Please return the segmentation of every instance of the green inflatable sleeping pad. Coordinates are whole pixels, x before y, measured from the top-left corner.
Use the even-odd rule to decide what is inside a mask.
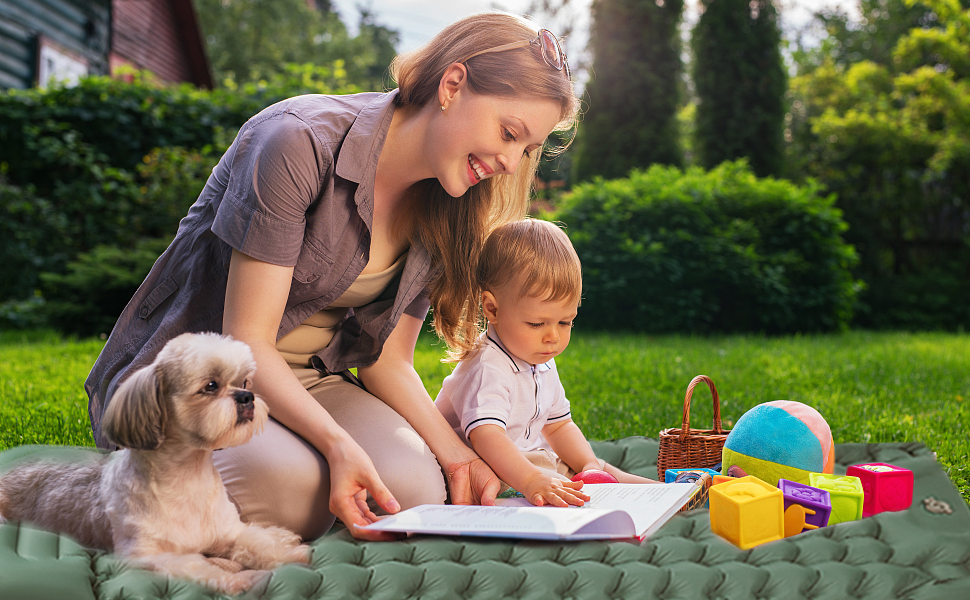
[[[283,600],[350,598],[387,599],[594,599],[765,599],[970,599],[970,509],[936,462],[933,453],[921,444],[841,444],[836,446],[837,474],[851,464],[882,461],[913,470],[916,479],[912,508],[821,529],[742,551],[710,532],[708,510],[700,509],[675,516],[645,543],[611,542],[559,543],[427,536],[385,543],[358,542],[340,527],[315,543],[312,567],[286,565],[240,598]],[[66,600],[203,599],[228,598],[191,582],[168,578],[128,566],[110,553],[85,549],[67,538],[14,523],[0,524],[0,600]],[[649,437],[593,442],[597,455],[631,472],[656,478],[657,441]],[[0,453],[0,467],[26,456],[56,453],[90,457],[90,449],[23,447]],[[934,501],[928,511],[924,498],[946,503],[950,512]]]

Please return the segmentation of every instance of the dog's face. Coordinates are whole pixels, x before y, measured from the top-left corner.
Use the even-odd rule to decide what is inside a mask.
[[[199,449],[217,449],[243,444],[264,426],[269,411],[264,401],[251,392],[251,380],[255,370],[255,363],[248,345],[228,337],[215,334],[183,334],[167,343],[152,364],[136,372],[120,386],[108,406],[102,425],[105,435],[119,446],[137,449],[155,449],[165,441],[184,444]]]

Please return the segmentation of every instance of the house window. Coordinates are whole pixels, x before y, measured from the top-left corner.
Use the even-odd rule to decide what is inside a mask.
[[[88,65],[86,60],[82,57],[65,49],[42,36],[39,40],[39,51],[38,55],[37,82],[38,87],[45,88],[53,81],[69,87],[76,85],[80,77],[88,75]]]

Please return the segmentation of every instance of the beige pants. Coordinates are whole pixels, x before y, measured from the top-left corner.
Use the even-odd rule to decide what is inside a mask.
[[[239,508],[242,519],[249,522],[282,526],[296,532],[306,540],[315,539],[328,531],[336,519],[329,511],[330,474],[326,461],[317,450],[290,430],[271,418],[263,432],[244,445],[219,451],[214,454],[215,464],[223,479],[230,497]],[[293,369],[311,394],[368,454],[382,480],[404,509],[421,504],[441,504],[447,499],[444,478],[438,462],[424,441],[399,414],[382,401],[338,375],[322,377],[311,369]]]

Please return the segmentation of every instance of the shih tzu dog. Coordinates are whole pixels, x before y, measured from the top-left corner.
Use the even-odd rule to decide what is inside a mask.
[[[249,589],[271,569],[288,562],[310,562],[310,547],[301,544],[297,535],[285,529],[244,524],[211,460],[213,450],[243,444],[264,427],[269,407],[248,389],[256,364],[247,344],[212,333],[182,335],[168,342],[152,364],[134,373],[119,387],[104,414],[102,428],[107,439],[124,448],[86,464],[65,464],[48,461],[22,464],[0,476],[0,520],[18,520],[69,535],[86,546],[112,551],[137,565],[174,576],[188,578],[227,594]]]

